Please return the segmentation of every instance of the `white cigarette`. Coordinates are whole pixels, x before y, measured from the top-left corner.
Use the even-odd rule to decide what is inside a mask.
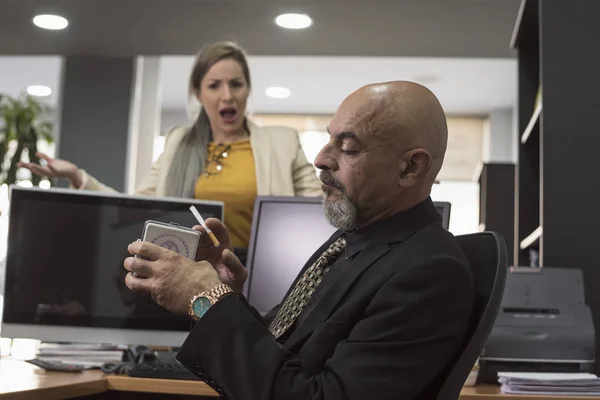
[[[195,207],[196,206],[191,205],[190,210],[200,224],[205,230],[212,242],[215,247],[219,247],[220,243],[214,234],[207,226],[203,218],[200,214]]]

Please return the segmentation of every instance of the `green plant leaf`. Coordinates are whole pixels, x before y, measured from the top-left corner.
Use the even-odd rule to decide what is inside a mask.
[[[31,163],[39,164],[39,158],[36,153],[37,153],[37,140],[32,140],[29,144],[28,149],[28,153],[29,159]],[[37,175],[32,173],[31,175],[31,179],[33,186],[38,186],[41,181],[41,177]],[[36,138],[37,136],[32,126],[32,138]]]
[[[4,169],[4,161],[8,148],[8,141],[6,136],[4,136],[0,141],[0,173],[2,173]]]
[[[4,180],[7,184],[15,183],[18,168],[17,164],[21,159],[23,151],[27,152],[31,162],[39,162],[36,154],[38,140],[45,140],[50,143],[54,141],[53,134],[53,126],[51,122],[41,120],[49,108],[32,96],[24,95],[18,98],[12,97],[6,94],[0,93],[0,175],[4,170],[4,165],[10,164]],[[16,140],[17,148],[13,156],[9,160],[9,144]],[[32,182],[37,185],[40,179],[34,175]]]
[[[53,143],[54,141],[53,130],[53,124],[50,122],[44,122],[39,124],[36,130],[37,132],[37,136],[38,140],[42,139],[49,143]]]
[[[4,182],[8,185],[14,184],[17,180],[16,177],[18,168],[17,163],[21,160],[21,156],[24,148],[24,142],[19,142],[16,150],[11,160],[9,168],[7,172],[7,175]]]

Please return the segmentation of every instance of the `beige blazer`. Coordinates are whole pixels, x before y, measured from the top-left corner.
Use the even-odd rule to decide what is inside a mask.
[[[314,166],[309,163],[300,145],[297,131],[288,127],[275,126],[261,127],[249,122],[251,146],[255,163],[257,188],[257,194],[267,196],[286,196],[315,197],[322,196],[321,183],[317,176]],[[177,149],[185,135],[189,127],[178,127],[171,131],[166,138],[164,151],[136,190],[136,194],[155,196],[165,196],[165,186],[170,166]],[[81,190],[109,191],[114,192],[113,188],[106,186],[82,169],[82,181]]]

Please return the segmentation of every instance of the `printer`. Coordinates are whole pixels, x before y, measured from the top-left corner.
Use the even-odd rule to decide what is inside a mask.
[[[480,355],[478,381],[482,383],[497,383],[497,372],[593,372],[595,359],[595,331],[590,309],[584,302],[583,275],[581,269],[550,267],[539,268],[531,267],[512,267],[507,277],[505,290],[497,318]]]

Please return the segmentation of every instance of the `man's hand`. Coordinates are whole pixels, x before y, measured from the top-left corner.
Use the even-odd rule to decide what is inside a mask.
[[[217,272],[209,262],[205,261],[195,262],[169,250],[148,242],[134,242],[128,246],[128,253],[139,256],[125,258],[124,265],[129,272],[136,272],[137,277],[130,273],[126,275],[125,280],[127,287],[133,291],[145,291],[150,293],[154,301],[165,308],[177,314],[189,314],[190,304],[193,297],[222,283]]]
[[[226,226],[219,220],[214,218],[209,218],[205,222],[208,227],[218,239],[220,243],[220,247],[215,247],[206,232],[204,228],[198,225],[192,228],[201,232],[201,238],[198,249],[196,261],[207,261],[214,267],[218,274],[221,281],[231,287],[235,293],[240,293],[248,276],[247,270],[242,264],[238,257],[234,255],[232,246]]]

